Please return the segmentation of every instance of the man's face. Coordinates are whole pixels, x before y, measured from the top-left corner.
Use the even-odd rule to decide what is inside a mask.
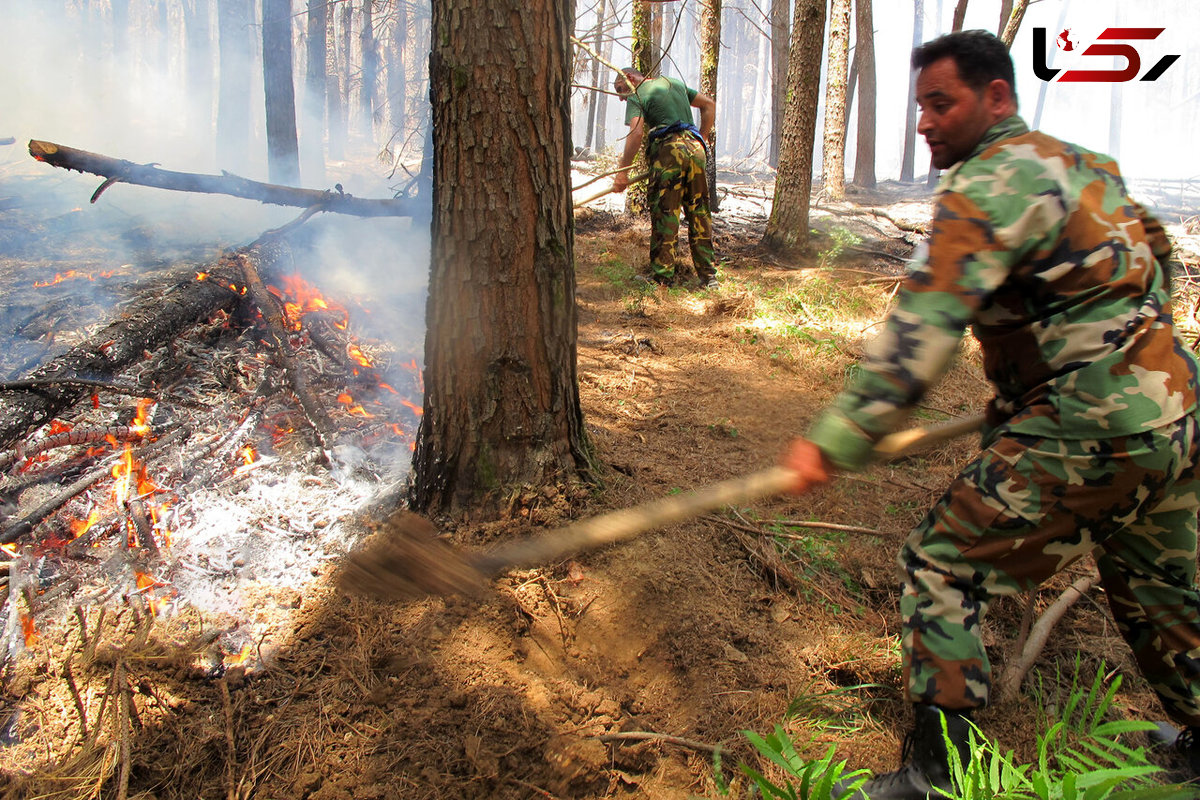
[[[625,101],[631,92],[631,88],[627,82],[623,77],[617,77],[614,82],[614,88],[620,97],[621,101]]]
[[[988,90],[978,92],[962,81],[954,60],[948,57],[934,62],[921,70],[916,82],[916,99],[921,111],[917,129],[919,134],[925,137],[930,148],[932,164],[939,169],[945,169],[966,158],[974,149],[991,125],[1004,117],[996,115],[988,96]]]

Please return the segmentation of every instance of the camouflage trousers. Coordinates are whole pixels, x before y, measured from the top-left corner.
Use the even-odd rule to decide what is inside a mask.
[[[1200,504],[1199,433],[1196,417],[1190,416],[1147,433],[1104,440],[1065,441],[1006,435],[998,437],[959,476],[908,539],[899,554],[905,683],[909,700],[960,710],[982,707],[988,700],[991,667],[980,637],[980,626],[993,598],[1027,591],[1087,554],[1094,554],[1113,616],[1140,668],[1172,719],[1181,724],[1200,725],[1200,596],[1195,585],[1197,558],[1197,509]]]
[[[647,162],[651,173],[647,192],[651,219],[651,239],[650,248],[651,270],[660,278],[669,280],[675,277],[677,243],[681,209],[688,223],[688,239],[694,267],[702,283],[715,276],[711,215],[708,200],[708,186],[706,172],[706,152],[702,143],[691,133],[682,132],[664,136],[651,142],[647,154]]]

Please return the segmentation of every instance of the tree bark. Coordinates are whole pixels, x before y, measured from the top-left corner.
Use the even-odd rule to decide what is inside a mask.
[[[785,112],[786,84],[789,43],[789,0],[772,0],[771,13],[771,45],[772,111],[772,136],[768,162],[774,167],[778,167],[780,143]]]
[[[251,34],[251,19],[250,0],[218,0],[218,28],[220,65],[218,91],[217,138],[216,144],[217,162],[222,168],[237,172],[245,172],[248,162],[250,127]]]
[[[812,168],[818,101],[818,91],[825,21],[825,0],[796,0],[788,73],[788,94],[791,99],[786,114],[774,197],[763,243],[767,250],[784,253],[793,253],[807,246],[809,238],[809,215],[811,199]]]
[[[416,447],[410,503],[415,511],[499,515],[507,496],[525,486],[539,487],[574,481],[589,462],[576,367],[577,328],[569,161],[572,4],[553,0],[433,0],[433,30],[438,31],[430,58],[434,159],[433,260],[427,310],[424,411]]]
[[[406,2],[398,2],[391,29],[390,46],[387,71],[388,120],[391,134],[403,140],[403,132],[407,119],[406,110],[407,86],[406,66],[405,62],[408,38],[408,18]]]
[[[1012,10],[1014,5],[1013,0],[1001,0],[999,21],[996,33],[997,37],[1002,37],[1004,31],[1010,19]]]
[[[178,191],[225,194],[270,204],[332,211],[366,217],[389,216],[408,216],[411,212],[411,202],[401,199],[365,199],[346,194],[262,183],[227,174],[219,176],[162,170],[152,165],[144,165],[39,140],[30,140],[29,151],[35,159],[56,167],[90,173],[108,178],[92,196],[91,202],[95,202],[101,193],[114,183],[128,183]]]
[[[596,131],[597,113],[601,98],[607,96],[601,92],[592,92],[588,104],[588,117],[585,129],[585,148],[592,148]],[[601,51],[606,5],[605,0],[599,0],[592,44],[594,53],[598,56]],[[598,57],[592,57],[591,85],[600,89],[601,83],[602,66]]]
[[[967,8],[968,0],[958,0],[953,14],[952,23],[952,31],[961,31],[965,20],[965,16]]]
[[[906,112],[905,129],[900,180],[906,182],[911,182],[914,177],[914,169],[916,126],[917,122],[916,117],[915,91],[916,77],[915,72],[910,72]],[[914,49],[923,42],[923,28],[924,0],[915,0],[912,45]]]
[[[269,179],[272,183],[299,185],[300,177],[293,76],[291,22],[291,0],[263,0],[263,63]]]
[[[701,0],[701,8],[702,22],[699,90],[717,101],[721,29],[722,0]],[[716,189],[717,167],[717,131],[721,124],[719,119],[714,122],[708,141],[708,158],[706,164],[706,172],[708,183],[710,213],[716,213],[719,209],[719,196]]]
[[[651,29],[651,3],[647,0],[633,0],[632,13],[632,51],[634,62],[632,66],[648,78],[652,76],[652,70],[657,67],[654,57]],[[634,216],[646,213],[648,209],[647,188],[645,182],[629,186],[625,193],[625,212]],[[646,171],[645,142],[644,138],[643,146],[635,158],[631,170],[631,174],[640,174]]]
[[[374,121],[376,110],[376,85],[378,77],[378,49],[374,34],[373,0],[362,0],[362,27],[360,31],[360,45],[362,77],[360,87],[360,126],[368,142],[374,142]]]
[[[328,25],[328,0],[308,0],[307,13],[305,75],[305,87],[301,131],[302,163],[302,174],[306,175],[311,185],[322,185],[325,181],[324,143],[325,135],[326,75]]]
[[[855,58],[858,69],[858,109],[857,142],[853,183],[863,188],[873,188],[876,184],[875,164],[876,156],[876,73],[873,34],[872,0],[855,0],[856,20],[856,51]]]
[[[847,117],[847,83],[850,17],[851,5],[849,0],[832,0],[828,44],[828,59],[826,73],[826,92],[823,149],[824,194],[830,201],[839,201],[845,198],[845,121]]]
[[[1012,7],[1011,12],[1001,32],[1000,37],[1007,47],[1011,48],[1013,42],[1018,31],[1029,4],[1029,0],[1018,0]]]

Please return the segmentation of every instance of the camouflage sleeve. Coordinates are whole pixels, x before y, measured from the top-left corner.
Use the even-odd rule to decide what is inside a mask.
[[[1172,244],[1160,221],[1143,206],[1135,201],[1130,200],[1136,214],[1141,220],[1146,233],[1147,240],[1156,259],[1166,270],[1172,254]]]
[[[984,187],[982,191],[950,191],[942,195],[935,212],[926,258],[918,260],[902,285],[897,304],[879,336],[869,344],[863,361],[833,404],[817,418],[808,435],[839,469],[859,469],[869,460],[874,442],[895,428],[951,363],[963,334],[977,311],[1009,275],[1012,267],[1062,218],[1061,203],[1029,201],[1027,195],[1019,204],[1010,197],[987,197],[994,189]]]

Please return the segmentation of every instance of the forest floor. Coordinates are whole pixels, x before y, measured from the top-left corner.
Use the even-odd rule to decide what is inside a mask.
[[[396,604],[343,596],[330,585],[337,563],[326,563],[309,585],[261,589],[245,612],[272,617],[286,636],[252,666],[215,673],[195,667],[196,631],[218,631],[228,620],[184,612],[173,618],[91,612],[47,631],[6,680],[3,696],[25,712],[5,728],[0,760],[13,797],[83,797],[103,783],[105,797],[174,798],[597,798],[678,799],[719,795],[711,748],[720,747],[723,774],[744,797],[738,762],[764,767],[743,732],[766,734],[782,724],[804,757],[819,758],[830,746],[854,768],[893,769],[909,722],[900,687],[899,627],[893,562],[898,545],[978,444],[970,436],[839,480],[810,496],[762,501],[645,534],[624,544],[501,577],[482,598],[435,598]],[[702,292],[648,287],[632,280],[645,264],[649,227],[603,209],[578,211],[575,246],[579,310],[579,375],[586,425],[604,483],[589,494],[549,491],[519,497],[510,520],[442,528],[452,545],[468,549],[765,468],[834,396],[886,311],[930,206],[922,188],[894,187],[816,210],[813,256],[788,264],[762,254],[757,247],[766,220],[738,206],[763,187],[728,186],[729,217],[717,216],[721,288]],[[991,707],[978,720],[990,736],[1025,760],[1033,758],[1039,708],[1055,701],[1057,671],[1124,680],[1115,696],[1118,714],[1157,719],[1162,713],[1140,679],[1097,590],[1068,611],[1037,663],[1045,688]],[[988,396],[977,353],[971,343],[912,421],[922,425],[979,411]],[[985,626],[985,641],[999,672],[1011,661],[1026,603],[998,602]],[[1090,566],[1080,563],[1036,593],[1035,612],[1043,609]]]

